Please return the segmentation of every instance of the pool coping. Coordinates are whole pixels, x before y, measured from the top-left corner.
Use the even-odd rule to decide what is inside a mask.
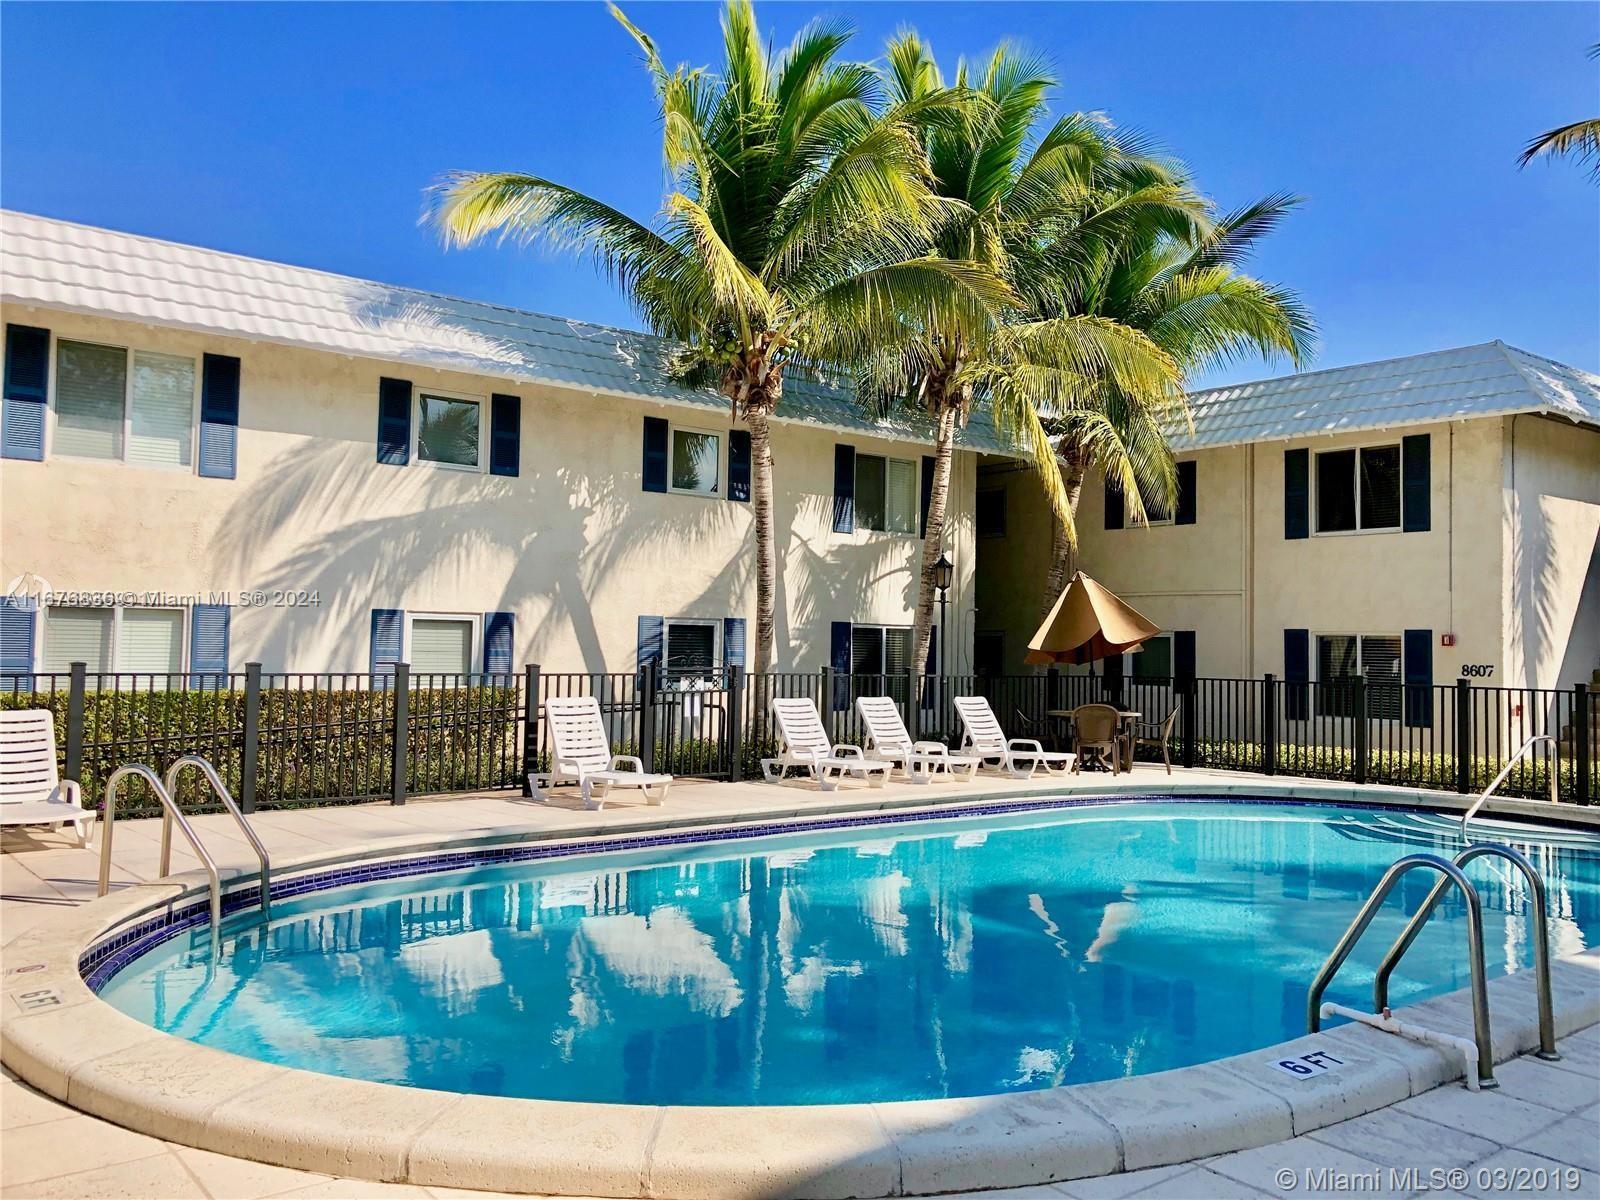
[[[1442,1053],[1360,1026],[1347,1026],[1209,1063],[1130,1078],[997,1096],[820,1106],[670,1107],[517,1099],[441,1092],[323,1075],[239,1057],[161,1033],[101,1002],[82,977],[79,961],[113,931],[190,908],[204,893],[204,876],[196,872],[139,885],[47,919],[8,943],[0,1017],[0,1058],[27,1083],[75,1108],[165,1140],[270,1163],[344,1176],[488,1190],[647,1197],[884,1196],[1037,1184],[1168,1164],[1269,1144],[1403,1100],[1461,1075]],[[733,815],[619,830],[479,834],[440,844],[412,834],[296,858],[274,875],[288,881],[351,862],[433,859],[471,847],[539,844],[581,854],[620,839],[658,844],[734,825],[743,830],[801,832],[850,813],[858,825],[891,810],[943,817],[969,807],[1001,812],[1064,793],[1043,780],[1038,791],[880,803],[860,794],[828,805],[797,805],[795,814]],[[1177,776],[1155,790],[1145,776],[1140,793],[1359,803],[1459,811],[1463,796],[1369,787],[1349,798],[1342,787],[1280,783],[1219,787],[1213,779],[1186,788]],[[1590,950],[1553,964],[1558,1037],[1600,1021],[1600,951]],[[1490,983],[1496,1059],[1503,1060],[1538,1044],[1532,975],[1522,972]],[[1470,1033],[1470,1010],[1464,990],[1400,1010],[1422,1024],[1452,1033]],[[1302,1078],[1276,1064],[1324,1054],[1337,1065]],[[232,872],[229,881],[237,903],[254,887],[251,872]],[[1071,796],[1072,803],[1130,802],[1109,790]]]

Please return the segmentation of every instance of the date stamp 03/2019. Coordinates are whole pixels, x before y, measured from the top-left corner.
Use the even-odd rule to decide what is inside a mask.
[[[1475,1167],[1434,1168],[1411,1166],[1377,1166],[1363,1170],[1314,1166],[1278,1169],[1273,1180],[1283,1194],[1316,1193],[1349,1196],[1429,1193],[1470,1193],[1476,1195],[1595,1197],[1597,1180],[1586,1176],[1580,1168],[1553,1164],[1548,1167],[1479,1165]]]

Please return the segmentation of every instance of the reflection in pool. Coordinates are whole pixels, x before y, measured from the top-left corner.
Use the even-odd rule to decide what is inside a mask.
[[[1105,1079],[1206,1061],[1302,1034],[1307,983],[1385,866],[1413,849],[1457,849],[1453,821],[1424,814],[1278,805],[1144,802],[878,826],[501,866],[331,890],[276,904],[269,928],[245,915],[225,928],[220,962],[213,965],[204,933],[173,937],[114,976],[101,994],[121,1010],[185,1039],[290,1066],[400,1084],[527,1097],[675,1104],[820,1103],[971,1095]],[[1582,950],[1600,931],[1600,837],[1485,823],[1482,830],[1529,851],[1548,879],[1554,953]],[[1461,905],[1452,896],[1403,963],[1392,995],[1396,1004],[1466,984]],[[1489,860],[1470,868],[1484,898],[1491,974],[1527,964],[1529,931],[1521,882]],[[1376,960],[1432,882],[1416,871],[1374,926],[1328,998],[1364,1004]]]

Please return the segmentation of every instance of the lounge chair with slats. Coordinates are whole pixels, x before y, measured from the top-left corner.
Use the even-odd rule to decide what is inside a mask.
[[[632,787],[642,790],[648,804],[659,805],[664,801],[674,776],[668,774],[644,772],[642,761],[634,755],[612,754],[597,697],[585,696],[546,699],[543,708],[553,747],[551,771],[528,775],[531,794],[544,800],[547,790],[561,783],[577,783],[586,809],[601,809],[612,787]]]
[[[952,754],[942,742],[911,739],[897,703],[892,697],[857,697],[856,706],[867,732],[866,757],[888,763],[906,773],[912,782],[922,784],[955,778],[958,771],[964,780],[971,781],[982,762],[977,756]]]
[[[985,696],[958,696],[953,700],[965,732],[958,752],[974,754],[983,760],[984,765],[1001,768],[1014,778],[1031,778],[1041,766],[1052,775],[1063,774],[1071,768],[1074,759],[1071,754],[1045,751],[1040,741],[1029,738],[1015,738],[1007,739]]]
[[[83,808],[79,783],[59,778],[53,714],[48,708],[0,712],[0,825],[63,827],[72,824],[80,846],[87,845],[88,832],[97,814]]]
[[[804,770],[815,780],[822,791],[833,791],[845,776],[865,779],[872,787],[883,787],[892,768],[887,762],[869,760],[857,745],[831,743],[814,702],[808,698],[773,698],[771,709],[779,729],[780,751],[778,757],[761,759],[762,774],[768,782],[780,782],[790,768]]]

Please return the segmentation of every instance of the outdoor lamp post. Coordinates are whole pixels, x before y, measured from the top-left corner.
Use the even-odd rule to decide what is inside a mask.
[[[942,653],[949,654],[949,645],[947,623],[947,594],[953,580],[953,564],[942,550],[940,556],[934,567],[934,582],[939,594],[941,643],[943,648]]]

